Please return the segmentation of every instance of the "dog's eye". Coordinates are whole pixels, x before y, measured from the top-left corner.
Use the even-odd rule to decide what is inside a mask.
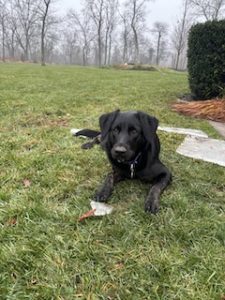
[[[130,128],[129,131],[129,133],[133,135],[137,134],[137,130],[134,128]]]
[[[113,129],[113,133],[116,134],[118,134],[120,132],[120,128],[118,127],[117,127]]]

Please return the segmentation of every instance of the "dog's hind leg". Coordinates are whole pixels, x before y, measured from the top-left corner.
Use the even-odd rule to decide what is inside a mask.
[[[75,135],[73,136],[79,137],[77,136],[82,136],[92,138],[94,138],[101,134],[100,132],[95,130],[89,129],[81,129],[83,130],[79,130],[73,134]]]
[[[100,136],[98,136],[96,137],[92,140],[86,143],[82,144],[81,148],[86,150],[88,149],[92,149],[90,148],[94,147],[95,144],[100,144]]]

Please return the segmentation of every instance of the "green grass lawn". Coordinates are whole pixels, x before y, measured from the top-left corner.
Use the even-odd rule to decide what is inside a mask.
[[[82,128],[86,127],[98,129],[98,116],[118,108],[122,110],[142,110],[159,118],[161,125],[189,127],[203,130],[212,137],[219,137],[206,122],[180,116],[170,111],[169,105],[176,99],[177,95],[188,91],[187,74],[164,70],[157,72],[122,71],[118,70],[54,66],[41,67],[37,65],[11,64],[0,64],[0,245],[0,300],[47,299],[69,300],[76,299],[90,300],[101,299],[135,300],[144,299],[159,300],[163,299],[202,300],[221,299],[225,294],[225,168],[181,156],[174,151],[184,138],[177,135],[159,132],[162,145],[161,159],[171,170],[174,176],[173,183],[161,197],[161,210],[156,216],[145,214],[143,207],[149,186],[137,181],[126,181],[117,186],[110,201],[116,209],[112,215],[102,218],[85,220],[82,224],[77,222],[78,217],[89,209],[89,202],[96,188],[100,184],[110,168],[104,153],[99,147],[86,151],[80,149],[83,139],[73,139],[70,133],[71,127]]]

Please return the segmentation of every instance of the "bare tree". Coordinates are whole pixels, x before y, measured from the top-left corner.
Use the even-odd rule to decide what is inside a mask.
[[[146,2],[151,1],[149,0],[130,0],[126,2],[127,15],[128,14],[130,18],[130,23],[133,34],[135,51],[134,52],[134,62],[139,62],[139,50],[140,52],[139,46],[140,32],[145,22],[146,8]]]
[[[8,3],[8,14],[7,21],[8,19],[7,26],[7,39],[6,43],[8,51],[9,56],[13,59],[15,58],[15,54],[18,47],[18,44],[16,36],[16,26],[17,26],[15,21],[16,17],[14,6],[12,1],[7,1]]]
[[[111,58],[112,40],[112,35],[116,25],[117,20],[117,16],[118,0],[106,0],[104,7],[105,15],[104,13],[105,19],[105,39],[104,43],[105,49],[104,65],[108,64],[109,66]]]
[[[181,16],[177,21],[177,23],[174,28],[172,36],[172,44],[176,52],[175,63],[175,69],[177,70],[179,66],[180,58],[184,50],[187,43],[188,32],[191,25],[190,19],[189,16],[189,8],[190,10],[189,4],[189,0],[184,0],[183,3],[183,11]]]
[[[103,64],[108,65],[112,62],[132,62],[152,63],[155,59],[157,64],[162,63],[164,57],[167,52],[167,43],[166,41],[167,27],[164,23],[156,22],[153,31],[156,38],[156,47],[152,46],[152,38],[149,39],[145,22],[147,14],[146,8],[148,1],[154,0],[83,0],[84,5],[82,10],[78,11],[72,10],[67,14],[59,29],[57,26],[61,18],[55,14],[54,4],[56,0],[0,0],[0,50],[3,61],[7,56],[18,59],[38,61],[41,59],[42,66],[47,62],[53,61],[62,63],[81,64],[85,65],[93,63],[100,66]],[[180,17],[175,28],[172,40],[176,54],[174,64],[177,69],[180,66],[185,52],[187,31],[188,27],[186,5],[188,1],[192,1],[192,7],[194,7],[194,3],[204,3],[200,0],[184,0],[184,8],[183,13]],[[225,0],[206,0],[207,3],[216,3],[217,10],[215,15],[220,16],[222,11]],[[122,9],[118,15],[120,2],[123,3]]]
[[[151,65],[153,62],[154,53],[155,51],[153,47],[152,47],[151,46],[148,50],[149,62]]]
[[[112,57],[111,59],[113,64],[117,64],[121,63],[122,56],[121,53],[119,45],[115,44],[115,47],[114,45],[112,53]]]
[[[62,47],[64,50],[63,54],[64,58],[64,63],[75,64],[75,55],[79,54],[78,53],[78,35],[76,31],[77,30],[71,29],[65,29],[63,36],[64,41],[63,42]]]
[[[13,3],[16,14],[16,18],[14,19],[14,23],[16,30],[16,35],[18,42],[20,46],[23,51],[23,58],[27,61],[30,57],[30,53],[31,41],[35,34],[36,36],[37,34],[37,27],[39,15],[38,14],[39,10],[40,0],[14,0]]]
[[[120,15],[122,26],[122,34],[121,32],[122,37],[123,51],[123,55],[122,60],[123,58],[123,63],[129,62],[128,61],[128,48],[129,40],[128,40],[130,36],[130,26],[129,17],[126,11],[125,11]]]
[[[95,26],[97,32],[96,37],[97,35],[98,54],[98,65],[101,66],[102,64],[102,52],[103,46],[102,48],[103,40],[103,36],[104,16],[104,8],[105,0],[86,0],[86,5],[85,9],[87,10],[91,17]]]
[[[204,17],[207,21],[210,20],[215,20],[219,19],[224,9],[225,5],[225,0],[189,0],[194,10],[194,13],[192,13],[198,17]]]
[[[162,49],[163,51],[165,47],[165,43],[163,43],[162,39],[165,37],[168,31],[168,25],[166,23],[160,22],[155,22],[153,28],[152,32],[154,32],[155,33],[157,38],[156,55],[156,64],[159,65],[160,59],[162,55]]]
[[[86,10],[82,10],[82,13],[80,14],[73,10],[70,10],[67,15],[69,22],[70,26],[76,30],[81,45],[82,51],[82,61],[84,66],[88,64],[88,57],[90,52],[91,42],[93,41],[94,37],[91,21],[90,15],[89,15],[84,11]]]
[[[6,37],[6,21],[8,13],[7,8],[6,6],[7,2],[6,0],[0,0],[0,19],[1,33],[2,39],[1,37],[2,45],[2,61],[5,62],[5,51],[6,41],[5,43]]]
[[[40,17],[41,21],[41,65],[44,66],[45,66],[46,62],[45,61],[45,41],[47,26],[47,19],[49,12],[49,8],[52,1],[50,0],[42,0],[42,3],[40,3],[39,10]]]

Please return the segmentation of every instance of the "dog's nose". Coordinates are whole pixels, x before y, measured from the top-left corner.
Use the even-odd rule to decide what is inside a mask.
[[[124,154],[128,151],[127,150],[124,146],[116,146],[115,148],[115,152],[118,154]]]

